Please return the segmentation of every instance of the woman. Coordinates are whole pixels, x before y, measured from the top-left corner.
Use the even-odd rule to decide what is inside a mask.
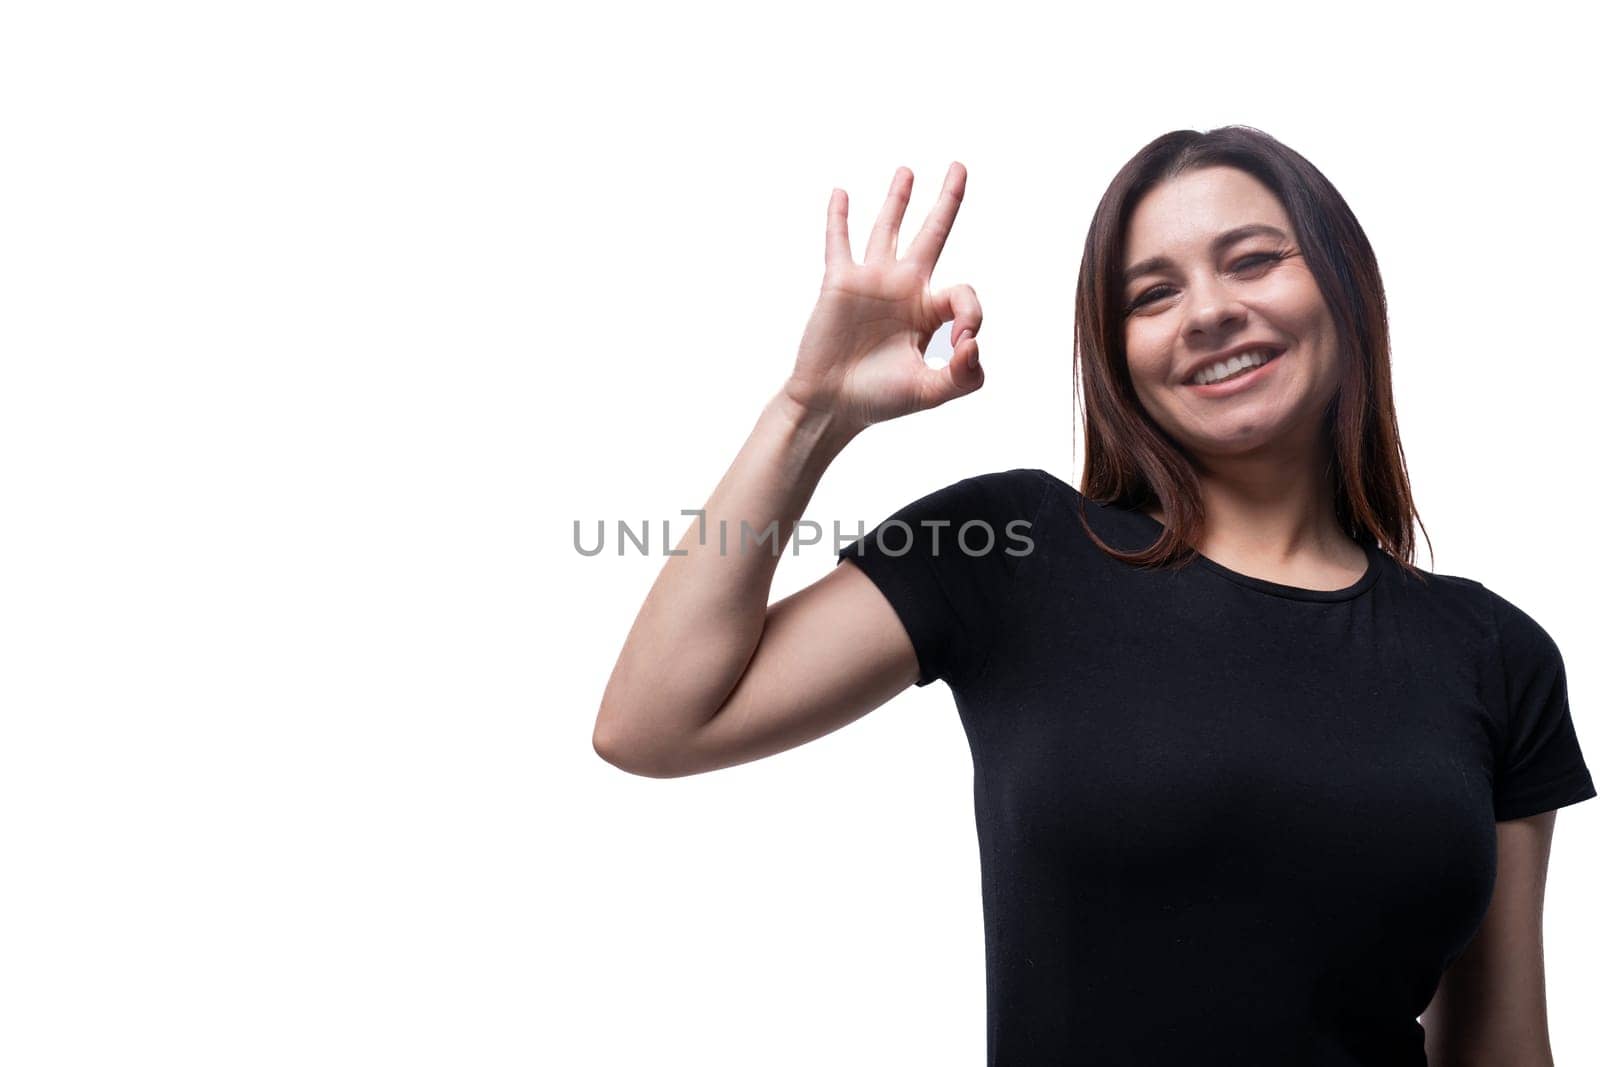
[[[862,429],[978,390],[981,306],[971,287],[927,288],[964,191],[965,169],[952,164],[937,206],[903,257],[896,248],[912,175],[898,171],[859,265],[851,257],[842,190],[829,202],[825,282],[792,371],[705,507],[706,530],[779,527],[769,551],[723,551],[692,528],[646,598],[603,696],[593,742],[605,760],[640,775],[684,776],[768,756],[841,727],[913,684],[947,681],[972,748],[985,915],[990,1064],[1549,1064],[1541,949],[1541,900],[1556,808],[1596,795],[1570,719],[1561,652],[1534,619],[1478,582],[1414,567],[1413,508],[1391,400],[1384,298],[1373,251],[1341,196],[1307,160],[1258,130],[1234,127],[1158,137],[1123,167],[1100,203],[1088,238],[1077,297],[1076,373],[1082,374],[1087,444],[1080,491],[1044,470],[1023,468],[968,478],[910,504],[839,555],[852,563],[769,607],[775,559],[828,465]],[[928,369],[922,349],[944,321],[957,339],[949,365]]]

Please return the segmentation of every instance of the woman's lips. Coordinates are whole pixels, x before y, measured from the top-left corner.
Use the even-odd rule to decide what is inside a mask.
[[[1250,369],[1227,380],[1200,385],[1185,385],[1199,395],[1207,398],[1218,398],[1225,397],[1252,387],[1265,379],[1287,352],[1274,356],[1265,363]]]

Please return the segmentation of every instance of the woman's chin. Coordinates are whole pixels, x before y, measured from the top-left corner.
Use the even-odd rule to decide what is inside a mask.
[[[1200,456],[1222,458],[1242,458],[1257,454],[1281,454],[1297,436],[1294,422],[1278,419],[1267,420],[1241,413],[1200,426],[1186,427],[1184,435],[1179,438],[1190,452]],[[1318,428],[1309,423],[1305,428],[1313,432]]]

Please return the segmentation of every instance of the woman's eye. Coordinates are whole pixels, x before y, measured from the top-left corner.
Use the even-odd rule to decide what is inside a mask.
[[[1282,259],[1282,253],[1262,253],[1247,256],[1236,264],[1237,269],[1251,269],[1252,264],[1262,264]]]
[[[1167,291],[1169,287],[1165,286],[1158,286],[1146,291],[1129,306],[1130,310],[1135,309],[1149,302],[1159,294]]]
[[[1235,271],[1251,270],[1286,258],[1287,253],[1279,252],[1251,254],[1236,262]],[[1127,306],[1126,311],[1131,312],[1157,299],[1170,290],[1170,287],[1162,285],[1148,290]]]

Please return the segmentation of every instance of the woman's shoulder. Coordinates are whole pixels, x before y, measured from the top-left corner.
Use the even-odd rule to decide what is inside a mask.
[[[1417,570],[1420,577],[1414,584],[1415,588],[1430,600],[1448,610],[1469,612],[1483,616],[1487,620],[1497,600],[1504,600],[1479,580],[1468,576],[1429,570],[1419,566]]]
[[[989,471],[966,478],[955,484],[969,492],[1040,505],[1049,502],[1062,502],[1076,505],[1079,500],[1085,499],[1073,485],[1050,470],[1038,467],[1017,467],[1009,469]]]
[[[937,554],[941,530],[960,537],[964,543],[984,543],[984,527],[995,540],[1017,536],[1039,523],[1045,511],[1060,492],[1059,481],[1042,468],[1016,467],[973,474],[929,491],[898,508],[844,552],[860,556],[876,543],[912,544],[915,537]],[[909,547],[890,553],[896,556],[907,554]]]
[[[989,518],[1035,518],[1060,492],[1076,492],[1048,471],[1041,468],[1018,467],[977,473],[947,485],[923,498],[937,510]]]
[[[1472,603],[1502,650],[1511,649],[1528,651],[1553,650],[1554,642],[1544,627],[1526,610],[1511,598],[1479,580],[1457,575],[1434,575],[1435,580],[1443,579],[1443,588],[1450,593]]]
[[[1423,571],[1421,582],[1412,581],[1408,587],[1416,590],[1415,596],[1431,606],[1437,615],[1450,617],[1468,624],[1481,636],[1486,646],[1502,655],[1552,655],[1556,644],[1544,627],[1526,610],[1513,599],[1479,579],[1457,574]]]
[[[1003,470],[994,470],[978,473],[962,479],[955,484],[972,486],[992,491],[1013,492],[1038,496],[1065,484],[1049,471],[1041,468],[1017,467]]]

